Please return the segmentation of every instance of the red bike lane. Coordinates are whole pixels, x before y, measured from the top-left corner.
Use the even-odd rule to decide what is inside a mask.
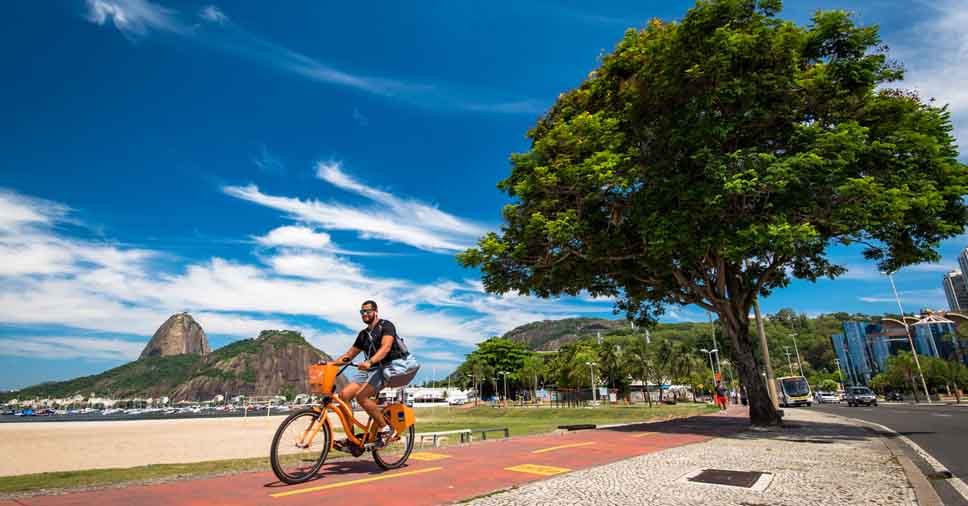
[[[0,506],[75,506],[82,505],[113,506],[117,505],[232,506],[266,505],[295,506],[325,503],[332,505],[355,505],[384,504],[388,500],[407,505],[433,505],[450,503],[533,481],[641,455],[737,433],[748,426],[745,409],[733,408],[728,415],[710,415],[612,428],[551,435],[529,436],[483,442],[457,447],[415,449],[407,465],[397,470],[383,471],[367,456],[355,460],[326,463],[314,481],[292,486],[281,484],[271,472],[245,473],[222,477],[177,481],[153,485],[138,485],[51,496],[36,496],[0,502]]]

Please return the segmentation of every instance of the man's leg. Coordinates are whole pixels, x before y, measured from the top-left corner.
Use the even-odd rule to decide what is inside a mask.
[[[341,401],[343,401],[348,407],[352,408],[352,400],[356,398],[363,386],[363,384],[357,383],[349,383],[340,391],[338,395]]]
[[[377,403],[371,397],[376,395],[376,391],[371,384],[365,384],[356,396],[356,400],[360,405],[372,418],[378,430],[387,425],[383,418],[383,415]]]

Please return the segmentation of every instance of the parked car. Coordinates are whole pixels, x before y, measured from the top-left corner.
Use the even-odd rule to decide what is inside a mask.
[[[899,392],[893,391],[895,392],[888,392],[886,396],[886,400],[889,401],[903,401],[903,395]]]
[[[834,392],[823,391],[819,392],[818,391],[817,400],[818,403],[840,403],[840,397]]]
[[[877,406],[877,398],[873,391],[866,387],[849,387],[846,394],[848,406],[852,407],[860,405],[871,406]]]

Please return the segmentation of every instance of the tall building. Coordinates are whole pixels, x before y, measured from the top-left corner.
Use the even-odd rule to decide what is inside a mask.
[[[848,384],[867,384],[874,375],[882,370],[890,352],[883,336],[877,335],[878,331],[876,327],[864,322],[851,321],[843,323],[844,332],[831,337],[832,344]]]
[[[968,311],[968,285],[966,285],[966,276],[957,271],[952,271],[945,275],[943,281],[944,289],[950,311],[959,313]]]
[[[968,279],[968,248],[964,248],[960,254],[959,253],[958,261],[961,273],[964,279]]]

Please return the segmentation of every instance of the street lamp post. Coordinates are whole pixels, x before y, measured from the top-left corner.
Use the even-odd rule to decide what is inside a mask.
[[[838,358],[834,358],[835,362],[838,368],[840,378],[840,382],[841,390],[846,393],[845,387],[843,382],[844,380],[844,374],[842,369],[841,366],[840,360]]]
[[[716,382],[715,374],[715,370],[713,367],[712,355],[713,353],[717,353],[718,355],[718,349],[708,350],[704,348],[703,348],[699,350],[705,353],[709,356],[710,365],[713,370],[713,381],[712,385],[715,386]]]
[[[909,326],[905,320],[903,310],[893,278],[893,273],[887,273],[888,277],[890,281],[895,298],[900,312],[899,317],[905,329],[909,343],[911,347],[916,366],[918,370],[922,385],[928,404],[932,404],[929,391],[928,391],[922,369],[921,368],[917,350],[913,342]]]
[[[593,401],[597,402],[597,397],[596,388],[597,386],[595,382],[593,371],[593,367],[598,364],[594,362],[586,362],[585,364],[589,366],[591,386],[593,395]]]
[[[718,369],[721,375],[723,371],[718,350],[718,344],[716,338],[716,331],[714,321],[713,321],[711,312],[707,311],[707,315],[711,326],[712,339],[713,343],[713,347],[716,351],[716,363]]]
[[[505,404],[506,404],[508,400],[507,387],[507,375],[511,373],[504,371],[500,371],[499,374],[501,374],[504,378],[504,398]]]

